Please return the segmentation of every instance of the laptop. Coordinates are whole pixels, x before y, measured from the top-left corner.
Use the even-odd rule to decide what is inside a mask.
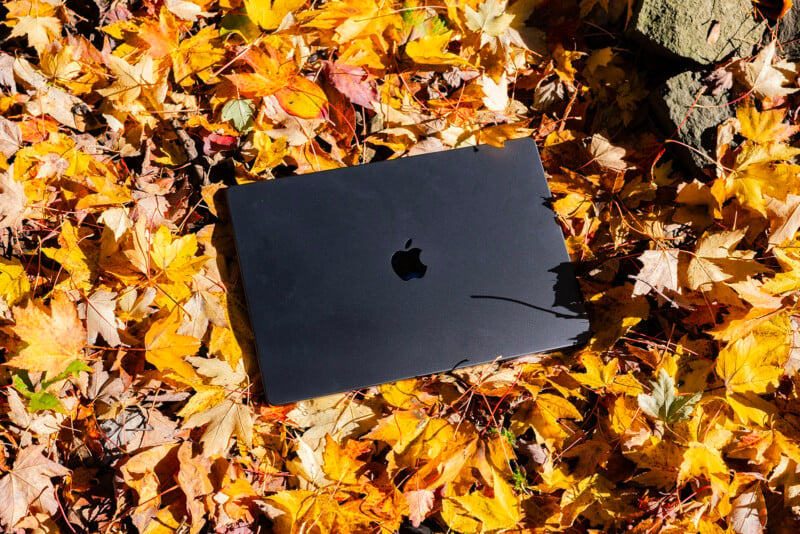
[[[549,205],[550,193],[534,140],[526,138],[506,142],[504,147],[476,146],[230,187],[227,194],[246,298],[267,400],[273,404],[283,404],[482,363],[573,346],[585,341],[589,326],[561,230]]]

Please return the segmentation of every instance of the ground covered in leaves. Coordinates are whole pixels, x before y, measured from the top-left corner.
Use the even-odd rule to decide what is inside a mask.
[[[672,146],[647,119],[654,62],[622,37],[632,5],[614,0],[437,1],[167,0],[104,3],[14,0],[3,3],[0,63],[0,307],[3,353],[0,438],[0,524],[6,532],[488,532],[601,531],[737,533],[796,532],[800,526],[800,359],[796,338],[800,289],[800,187],[796,133],[798,64],[783,60],[775,43],[761,45],[757,55],[718,64],[708,89],[725,93],[736,116],[719,125],[715,152],[705,173],[683,171],[670,155]],[[268,406],[260,388],[222,190],[241,183],[531,135],[539,142],[558,216],[587,301],[595,336],[581,349],[412,380],[288,406]]]

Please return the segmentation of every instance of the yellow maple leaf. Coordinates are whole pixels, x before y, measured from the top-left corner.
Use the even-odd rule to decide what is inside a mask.
[[[275,528],[277,532],[317,532],[322,533],[342,531],[347,532],[354,531],[358,521],[348,524],[347,519],[354,519],[352,516],[345,518],[338,504],[329,494],[307,490],[285,490],[267,497],[267,501],[278,507],[281,513],[275,518]]]
[[[513,528],[523,518],[519,499],[514,493],[510,485],[495,472],[492,483],[492,494],[488,496],[486,491],[476,491],[460,497],[453,496],[446,498],[445,502],[452,503],[458,506],[451,506],[443,508],[443,517],[450,527],[460,532],[480,532],[480,533]]]
[[[727,391],[731,393],[752,393],[761,394],[766,393],[774,389],[783,373],[782,365],[775,361],[773,356],[757,344],[755,337],[751,334],[744,338],[735,341],[721,350],[716,362],[716,372],[724,381]]]
[[[33,372],[46,372],[51,376],[57,375],[65,370],[71,362],[83,358],[83,349],[86,343],[86,331],[78,316],[76,305],[62,292],[57,292],[51,302],[49,308],[39,300],[29,301],[23,306],[13,308],[14,324],[8,328],[23,342],[20,350],[8,361],[7,365]]]
[[[359,485],[359,472],[367,463],[357,457],[372,451],[372,443],[355,440],[348,440],[344,447],[339,446],[336,440],[332,438],[330,434],[326,434],[326,443],[323,458],[324,462],[322,468],[327,478],[337,484],[350,485]]]
[[[379,420],[376,426],[365,438],[368,439],[385,441],[392,446],[394,452],[401,453],[407,448],[416,437],[420,435],[431,419],[422,410],[415,410],[399,411],[399,410],[386,417]]]
[[[786,114],[786,109],[775,109],[759,112],[748,98],[736,111],[742,135],[748,139],[757,143],[763,144],[780,143],[785,141],[797,132],[797,127],[783,122]]]
[[[709,480],[715,493],[722,494],[726,492],[729,484],[729,470],[721,456],[720,451],[703,443],[697,442],[691,442],[685,451],[679,468],[678,479],[679,485],[693,477],[703,477]]]
[[[179,84],[185,87],[190,87],[194,82],[191,76],[195,76],[204,82],[210,83],[215,65],[225,57],[225,50],[217,41],[219,37],[219,32],[215,27],[207,26],[189,38],[181,41],[177,49],[172,52],[172,62],[174,75]]]
[[[193,380],[200,381],[193,366],[186,361],[185,357],[195,354],[200,346],[200,341],[195,337],[177,334],[177,330],[181,324],[180,309],[176,307],[170,314],[154,322],[150,327],[145,335],[146,360],[162,372],[171,371],[186,380]]]
[[[572,373],[573,377],[583,384],[589,387],[598,389],[607,387],[612,384],[617,374],[619,362],[617,358],[612,358],[609,362],[604,364],[601,358],[595,353],[591,351],[584,351],[581,355],[580,359],[586,370],[586,373]]]
[[[28,0],[21,0],[14,2],[9,2],[7,7],[8,11],[6,24],[13,27],[10,37],[25,36],[31,46],[41,53],[61,32],[61,22],[57,16],[57,5],[44,2],[32,2]]]
[[[197,239],[194,234],[188,234],[175,239],[167,227],[161,225],[152,238],[150,257],[152,261],[151,267],[157,272],[162,272],[170,280],[174,282],[186,282],[199,272],[208,257],[204,256],[194,257],[198,249]]]
[[[520,435],[528,428],[533,428],[539,442],[560,446],[569,435],[566,424],[560,419],[573,419],[580,420],[584,417],[566,398],[547,393],[543,393],[538,395],[534,401],[525,405],[512,416],[510,429],[516,435]]]
[[[109,87],[97,89],[98,93],[112,101],[120,111],[130,111],[137,100],[142,99],[148,107],[160,108],[166,97],[168,88],[167,79],[160,67],[160,64],[155,62],[152,56],[147,55],[142,57],[137,63],[132,64],[122,58],[110,54],[106,59],[106,65],[116,79]]]
[[[25,269],[21,262],[15,258],[10,259],[0,258],[0,296],[4,299],[7,306],[12,306],[20,302],[25,295],[30,291],[30,284],[27,277]]]
[[[455,65],[470,66],[469,62],[456,54],[446,51],[449,42],[452,37],[453,31],[452,30],[439,34],[431,34],[410,42],[406,44],[405,51],[408,56],[415,62],[422,65]]]
[[[389,26],[400,27],[402,23],[399,13],[395,10],[392,4],[373,0],[361,0],[357,2],[341,0],[335,0],[325,4],[323,9],[308,11],[298,14],[298,18],[305,21],[302,26],[326,30],[333,30],[331,37],[336,43],[346,44],[363,34],[381,35]]]
[[[305,4],[305,0],[244,0],[245,9],[249,18],[262,29],[271,30],[277,29],[288,13],[295,11]]]
[[[741,204],[755,210],[765,217],[767,216],[765,194],[783,201],[789,192],[798,190],[794,183],[799,167],[788,162],[800,153],[800,149],[790,146],[785,141],[797,132],[797,127],[784,124],[785,110],[771,110],[759,113],[748,99],[737,111],[741,132],[747,138],[738,150],[733,170],[725,175],[724,180],[725,187],[729,194],[734,194]]]
[[[766,270],[764,266],[754,260],[755,252],[736,250],[737,245],[745,236],[745,230],[736,230],[713,233],[705,233],[698,242],[697,248],[686,270],[686,276],[689,288],[693,290],[708,290],[716,282],[739,280]]]
[[[78,230],[67,220],[61,226],[61,232],[58,236],[58,243],[61,247],[43,247],[42,251],[47,257],[56,260],[71,276],[63,283],[69,288],[76,288],[87,290],[91,289],[92,267],[95,261],[91,261],[81,247],[86,236],[86,230],[82,231],[83,235],[79,235]]]

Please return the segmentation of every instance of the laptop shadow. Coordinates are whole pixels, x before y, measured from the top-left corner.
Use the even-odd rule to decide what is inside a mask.
[[[588,317],[583,299],[575,275],[575,270],[571,262],[562,262],[547,271],[556,274],[556,281],[553,288],[554,298],[553,304],[549,307],[521,300],[510,296],[492,295],[469,295],[473,299],[482,299],[503,301],[522,306],[538,311],[550,314],[560,319],[567,319],[588,321]],[[588,328],[586,331],[570,338],[574,346],[584,345],[591,337],[591,332]],[[553,308],[560,308],[566,311],[562,311]]]

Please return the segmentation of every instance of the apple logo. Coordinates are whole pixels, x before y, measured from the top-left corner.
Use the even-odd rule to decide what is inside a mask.
[[[391,261],[392,267],[394,271],[402,280],[407,281],[416,278],[422,278],[425,274],[427,270],[427,266],[420,260],[421,248],[410,248],[413,239],[409,239],[405,245],[405,249],[396,251],[392,256]]]

